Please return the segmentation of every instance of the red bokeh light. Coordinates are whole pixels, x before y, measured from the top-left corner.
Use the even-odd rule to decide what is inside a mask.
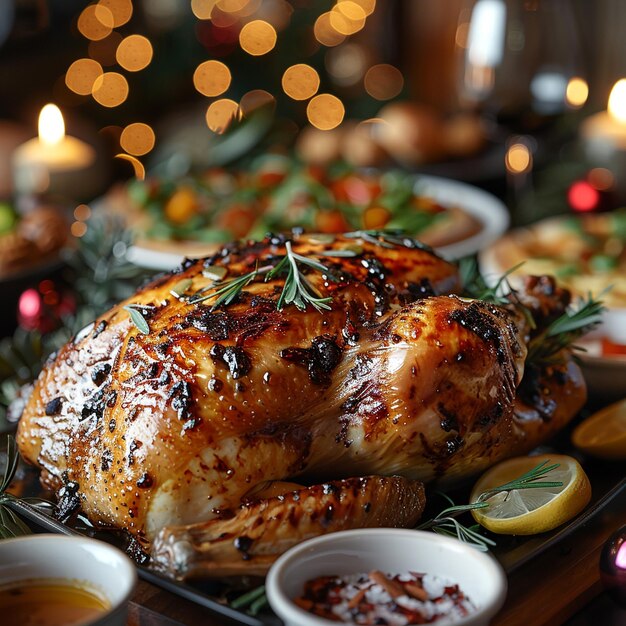
[[[38,324],[43,308],[42,298],[36,289],[29,288],[20,295],[18,302],[18,319],[21,326],[27,330],[33,330],[38,328]]]
[[[588,181],[577,181],[570,186],[567,194],[567,198],[570,205],[575,211],[582,212],[588,212],[596,210],[600,203],[600,193]]]

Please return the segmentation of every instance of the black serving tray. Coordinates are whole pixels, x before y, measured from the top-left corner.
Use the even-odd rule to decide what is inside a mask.
[[[626,478],[623,463],[602,461],[586,457],[573,450],[569,442],[571,427],[552,441],[551,447],[537,449],[538,453],[560,453],[573,455],[581,462],[592,484],[592,499],[584,511],[568,523],[550,532],[528,537],[516,537],[487,534],[497,542],[491,551],[509,576],[517,570],[549,549],[562,542],[586,525],[614,500],[619,497],[626,498]],[[221,618],[250,626],[281,626],[281,620],[268,610],[260,615],[253,616],[241,610],[234,609],[223,601],[226,582],[186,583],[174,580],[153,570],[148,566],[137,564],[138,576],[143,580],[207,609]],[[120,546],[119,536],[84,526],[77,530],[78,524],[69,525],[64,524],[22,500],[10,500],[5,503],[16,513],[28,521],[33,530],[71,535],[88,535]],[[42,497],[37,470],[21,463],[10,491],[21,498]],[[461,489],[453,494],[457,503],[467,502],[469,489]],[[428,507],[423,519],[429,519]],[[431,499],[431,507],[436,500],[434,495]]]

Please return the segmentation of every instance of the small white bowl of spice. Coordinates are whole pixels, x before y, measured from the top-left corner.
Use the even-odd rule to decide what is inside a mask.
[[[455,539],[424,531],[385,528],[353,530],[327,534],[304,542],[287,551],[274,563],[267,576],[266,587],[269,604],[287,626],[327,626],[341,622],[355,624],[387,624],[391,626],[405,626],[418,623],[432,623],[437,625],[486,626],[502,606],[506,597],[507,583],[505,573],[493,557]]]
[[[46,534],[33,535],[0,541],[0,622],[5,626],[122,626],[126,624],[127,604],[136,582],[136,569],[128,557],[119,550],[103,542],[88,538]]]

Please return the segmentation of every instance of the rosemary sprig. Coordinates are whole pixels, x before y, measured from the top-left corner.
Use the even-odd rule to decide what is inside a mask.
[[[576,308],[565,312],[551,323],[547,328],[530,340],[528,349],[527,362],[537,364],[550,364],[558,361],[558,353],[595,327],[601,322],[603,313],[605,309],[601,300],[595,300],[590,293],[586,299],[580,299]]]
[[[433,518],[416,527],[420,530],[431,530],[436,533],[455,537],[461,541],[470,545],[481,551],[487,551],[490,546],[496,546],[495,542],[489,538],[482,535],[478,532],[480,527],[477,523],[471,526],[466,526],[459,522],[456,517],[466,512],[476,509],[487,508],[490,504],[482,502],[465,505],[455,505],[445,508]],[[441,494],[448,499],[445,494]]]
[[[292,249],[291,242],[286,241],[286,254],[278,259],[274,265],[259,267],[246,274],[226,280],[215,282],[211,285],[203,288],[187,299],[190,304],[195,304],[215,298],[211,311],[221,306],[227,306],[237,299],[243,289],[260,275],[265,275],[266,281],[286,273],[285,281],[281,294],[277,302],[277,310],[282,310],[286,305],[293,304],[300,310],[305,310],[309,304],[319,311],[324,309],[330,310],[329,303],[333,298],[323,296],[310,282],[303,273],[300,266],[305,266],[322,273],[332,280],[333,276],[328,268],[318,261],[295,253]],[[211,289],[215,289],[210,293],[205,293]]]
[[[456,518],[462,514],[470,511],[490,507],[488,499],[497,494],[504,493],[508,495],[511,491],[538,488],[547,488],[560,487],[564,484],[560,481],[551,481],[541,480],[558,467],[559,463],[551,464],[546,460],[536,466],[521,476],[500,486],[482,492],[474,502],[466,505],[455,505],[447,495],[440,494],[453,505],[446,508],[433,518],[416,527],[421,530],[431,530],[437,533],[455,537],[481,551],[487,551],[490,546],[496,546],[494,541],[478,532],[480,526],[476,524],[468,527],[459,522]]]
[[[323,297],[316,287],[311,284],[301,270],[299,264],[306,266],[322,273],[332,280],[332,275],[329,269],[321,263],[293,252],[289,240],[286,244],[286,254],[266,275],[266,281],[287,272],[283,289],[277,302],[277,309],[282,310],[286,305],[293,304],[303,312],[310,303],[317,311],[330,310],[331,297]]]
[[[463,286],[463,295],[479,300],[499,305],[504,305],[512,303],[510,296],[515,291],[508,281],[508,277],[522,266],[524,262],[517,264],[503,273],[493,285],[488,284],[479,269],[475,257],[467,257],[460,260],[458,264],[461,283]]]
[[[222,306],[227,306],[237,299],[245,287],[257,277],[262,272],[257,268],[248,273],[226,280],[213,283],[209,288],[215,288],[215,291],[208,294],[204,293],[205,289],[202,290],[195,295],[188,299],[191,304],[197,304],[215,298],[216,299],[211,308],[212,311]]]
[[[549,464],[549,460],[545,460],[521,476],[504,484],[489,490],[482,492],[476,501],[482,503],[495,494],[505,492],[510,493],[510,491],[537,488],[551,488],[564,486],[561,481],[542,481],[541,479],[545,477],[551,472],[559,467],[559,463]]]

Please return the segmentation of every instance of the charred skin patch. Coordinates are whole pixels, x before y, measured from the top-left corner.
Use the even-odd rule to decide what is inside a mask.
[[[313,338],[310,348],[289,348],[283,349],[280,353],[281,358],[287,361],[304,366],[308,369],[309,377],[314,384],[326,386],[330,384],[332,371],[337,367],[341,360],[343,354],[342,350],[336,342],[334,338],[324,335]]]
[[[472,302],[467,308],[453,310],[449,315],[449,321],[456,323],[478,336],[483,342],[491,344],[495,350],[496,356],[499,364],[504,364],[506,357],[502,343],[501,332],[498,326],[489,313],[479,306],[476,302]]]
[[[226,347],[220,344],[214,344],[209,353],[213,361],[218,365],[225,365],[228,369],[233,379],[237,379],[248,374],[251,369],[252,365],[251,359],[243,348],[230,346]]]

